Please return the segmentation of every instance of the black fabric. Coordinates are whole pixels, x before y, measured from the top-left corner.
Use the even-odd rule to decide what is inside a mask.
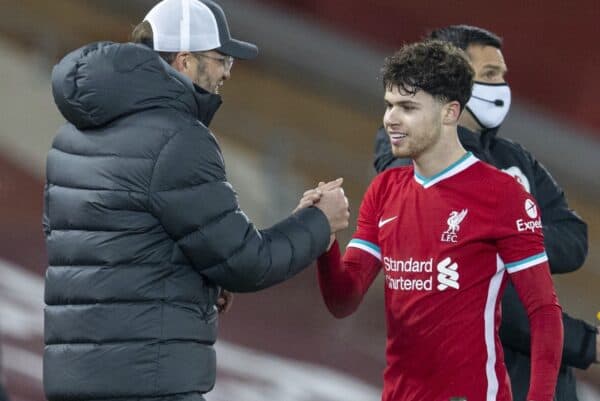
[[[238,206],[236,193],[227,180],[223,158],[217,141],[207,127],[221,102],[219,97],[201,90],[161,60],[152,50],[136,44],[97,43],[77,50],[65,57],[53,70],[53,92],[57,106],[68,122],[59,130],[48,155],[43,224],[49,259],[45,284],[45,323],[44,388],[48,401],[114,399],[198,401],[214,386],[216,367],[214,344],[217,334],[216,301],[221,287],[231,291],[256,291],[288,279],[306,267],[327,248],[330,228],[325,215],[316,208],[305,209],[266,230],[257,230]]]
[[[211,10],[216,20],[219,33],[219,39],[221,46],[215,50],[238,59],[254,59],[258,54],[258,48],[254,44],[234,39],[231,36],[225,15],[220,5],[210,0],[203,0],[204,4]]]
[[[7,394],[1,382],[0,385],[0,401],[9,401],[8,395]]]
[[[463,127],[458,127],[458,133],[460,142],[466,150],[470,151],[479,159],[503,170],[518,168],[529,184],[531,193],[536,199],[541,209],[545,245],[552,274],[572,272],[582,266],[587,255],[587,226],[577,214],[569,208],[563,191],[545,168],[523,147],[507,139],[497,136],[497,129],[485,131],[481,134],[472,132]],[[509,283],[502,301],[502,324],[500,330],[500,336],[504,349],[506,363],[511,380],[515,401],[524,401],[529,387],[530,361],[530,338],[529,323],[526,312],[513,287]],[[562,365],[559,374],[556,392],[558,401],[576,401],[575,382],[572,367],[586,369],[596,358],[596,328],[581,320],[575,319],[563,312],[564,340]],[[388,168],[410,164],[410,160],[393,158],[389,140],[383,128],[379,128],[376,137],[374,166],[378,173]]]

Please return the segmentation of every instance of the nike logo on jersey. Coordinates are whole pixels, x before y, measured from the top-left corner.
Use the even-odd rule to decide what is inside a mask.
[[[378,228],[381,228],[388,223],[396,219],[399,216],[394,216],[396,217],[392,217],[384,220],[382,219],[381,218],[378,224]]]

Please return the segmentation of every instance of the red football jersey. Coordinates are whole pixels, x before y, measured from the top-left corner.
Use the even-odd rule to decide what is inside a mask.
[[[366,192],[360,209],[357,230],[349,244],[344,260],[348,273],[359,276],[358,302],[381,268],[385,275],[385,300],[387,327],[386,368],[384,374],[383,401],[447,401],[452,397],[465,397],[469,401],[510,401],[512,397],[498,334],[501,296],[507,279],[511,277],[529,312],[544,305],[558,305],[550,277],[543,242],[541,217],[535,201],[512,177],[482,162],[469,153],[433,178],[424,178],[415,173],[413,167],[403,167],[389,170],[376,177]],[[320,259],[319,271],[323,296],[332,299],[334,291],[326,284],[328,263],[326,257]],[[546,382],[552,393],[558,362],[552,359],[553,366],[543,371],[552,376]],[[341,298],[348,296],[341,290],[336,297]],[[550,346],[555,352],[556,343]]]

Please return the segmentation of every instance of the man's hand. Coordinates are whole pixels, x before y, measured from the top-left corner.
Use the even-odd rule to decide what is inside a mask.
[[[305,207],[315,206],[321,210],[327,218],[330,226],[331,234],[333,234],[348,227],[349,213],[349,204],[342,187],[343,177],[327,183],[320,182],[317,188],[306,191],[303,195],[298,206],[294,211],[295,212]]]
[[[294,213],[304,208],[312,206],[319,202],[324,191],[332,190],[337,188],[341,188],[343,182],[343,178],[339,178],[328,183],[320,182],[317,188],[312,189],[305,191],[298,205],[293,212]]]
[[[314,206],[318,208],[325,214],[329,222],[331,235],[348,227],[350,214],[349,211],[349,204],[342,187],[322,192],[321,198]]]
[[[219,314],[222,314],[228,312],[233,302],[233,293],[230,292],[226,290],[222,289],[216,304]]]

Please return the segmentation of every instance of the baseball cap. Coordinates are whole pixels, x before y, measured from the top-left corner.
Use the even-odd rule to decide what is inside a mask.
[[[256,45],[232,38],[228,26],[223,10],[218,4],[209,0],[162,0],[149,11],[144,20],[150,23],[153,31],[154,51],[173,52],[188,51],[192,52],[214,50],[238,59],[251,59],[257,57],[258,49]]]

